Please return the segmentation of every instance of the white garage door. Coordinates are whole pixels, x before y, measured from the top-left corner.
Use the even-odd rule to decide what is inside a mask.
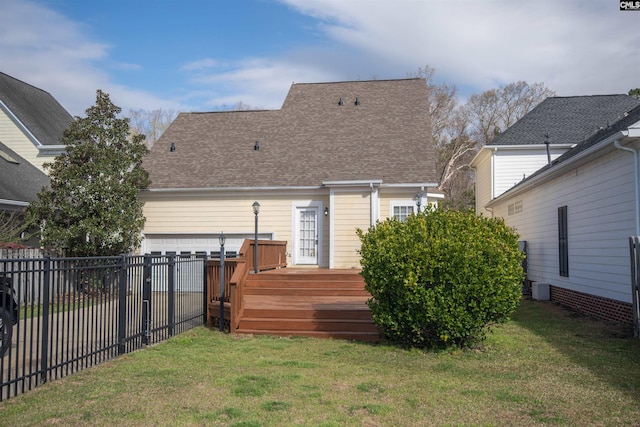
[[[178,234],[146,234],[143,244],[143,253],[148,253],[159,252],[165,255],[168,251],[177,253],[186,252],[194,253],[199,252],[205,252],[209,255],[213,252],[220,252],[219,238],[219,234],[196,234],[192,235]],[[254,234],[243,234],[239,233],[229,234],[224,233],[226,237],[225,248],[225,252],[238,252],[240,249],[245,239],[254,239]],[[272,233],[259,233],[259,239],[272,239]]]

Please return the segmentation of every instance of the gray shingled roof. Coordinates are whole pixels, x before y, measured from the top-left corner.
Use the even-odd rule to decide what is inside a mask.
[[[536,176],[546,170],[562,163],[593,146],[594,146],[620,131],[624,131],[632,125],[640,121],[640,106],[638,106],[605,128],[601,129],[579,144],[554,160],[551,165],[547,165],[539,170],[528,178]]]
[[[489,145],[520,145],[543,144],[546,139],[545,135],[549,134],[549,143],[554,144],[576,144],[580,143],[588,138],[600,129],[605,128],[618,120],[631,110],[640,104],[640,100],[627,95],[596,95],[594,96],[557,97],[547,98],[521,119],[493,140]]]
[[[154,145],[144,164],[152,180],[151,189],[194,188],[320,186],[326,181],[382,179],[384,183],[436,183],[437,179],[428,112],[426,83],[424,79],[405,79],[330,83],[293,84],[281,110],[249,111],[180,114]],[[253,149],[257,140],[260,150]]]
[[[50,181],[48,176],[0,142],[0,199],[23,202],[30,202],[36,200],[37,193],[44,187],[49,185]]]
[[[20,121],[36,138],[43,145],[61,145],[60,139],[64,130],[72,123],[73,117],[47,92],[0,72],[0,99]]]
[[[639,105],[607,126],[597,131],[580,143],[557,158],[548,165],[546,165],[527,177],[498,198],[502,198],[509,195],[514,190],[519,188],[526,183],[538,178],[538,176],[551,169],[561,168],[565,162],[588,149],[606,140],[613,135],[617,133],[625,130],[634,124],[640,121],[640,105]]]

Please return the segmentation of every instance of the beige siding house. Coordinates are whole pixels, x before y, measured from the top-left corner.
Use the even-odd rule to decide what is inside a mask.
[[[281,109],[268,111],[246,111],[180,114],[154,146],[143,164],[151,175],[152,185],[140,195],[145,204],[144,252],[163,251],[218,251],[218,235],[222,232],[227,236],[226,250],[238,250],[244,238],[253,238],[255,221],[252,206],[254,201],[259,202],[258,228],[259,238],[287,241],[287,264],[293,266],[344,268],[359,268],[357,228],[364,229],[390,216],[403,216],[417,209],[415,198],[418,194],[420,204],[437,203],[442,196],[435,191],[437,180],[428,111],[425,79],[404,79],[329,83],[293,84]]]
[[[53,161],[56,155],[60,154],[66,148],[59,142],[63,132],[71,123],[74,118],[47,92],[0,72],[0,142],[19,156],[37,168],[44,172],[43,163]]]

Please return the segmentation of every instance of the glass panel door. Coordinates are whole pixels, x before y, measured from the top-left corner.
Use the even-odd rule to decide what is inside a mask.
[[[318,229],[317,225],[318,215],[318,210],[315,208],[298,208],[298,237],[297,241],[298,245],[297,264],[317,264],[318,262],[317,252],[318,246]]]

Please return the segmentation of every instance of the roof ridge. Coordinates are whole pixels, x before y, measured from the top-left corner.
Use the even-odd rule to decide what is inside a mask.
[[[292,82],[292,85],[322,85],[335,84],[358,83],[385,82],[403,81],[418,80],[425,80],[421,77],[411,77],[409,78],[385,79],[378,79],[356,80],[333,81],[321,82],[310,82],[300,83]]]
[[[611,94],[602,94],[582,95],[578,95],[556,96],[551,96],[546,99],[552,98],[550,99],[558,99],[579,98],[601,97],[623,96],[630,97],[632,97],[630,95],[622,93],[617,94],[613,93]]]
[[[0,70],[0,74],[1,74],[24,85],[28,86],[51,96],[51,94],[47,91],[32,84],[26,82],[20,79],[14,77],[1,71]]]
[[[246,113],[265,112],[280,111],[276,109],[260,109],[254,110],[248,109],[250,110],[233,110],[211,111],[201,111],[183,112],[179,113],[182,114],[219,114],[240,113]]]

